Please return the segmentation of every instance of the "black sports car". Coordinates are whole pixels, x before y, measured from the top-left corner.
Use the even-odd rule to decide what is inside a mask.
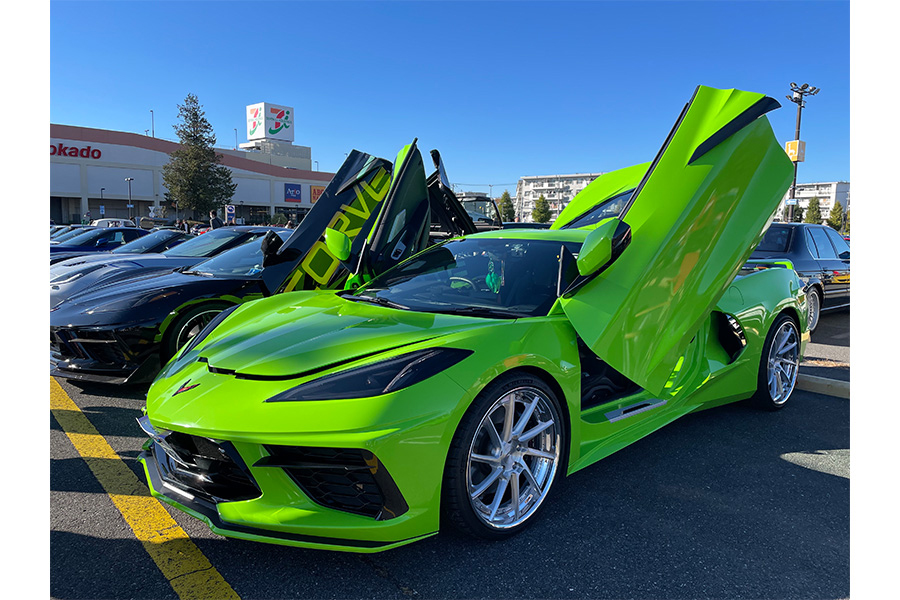
[[[818,324],[820,312],[848,307],[850,303],[850,248],[846,240],[836,230],[823,225],[800,223],[773,223],[752,255],[750,260],[790,260],[799,276],[806,286],[809,311],[809,328],[812,333]]]
[[[182,232],[171,230],[158,230],[136,238],[111,250],[88,252],[78,250],[69,252],[58,250],[51,254],[51,265],[76,257],[89,255],[114,256],[154,253],[158,253],[173,247],[192,237]]]
[[[365,273],[380,273],[440,239],[477,232],[474,225],[452,193],[437,151],[431,151],[437,170],[426,179],[418,151],[414,162],[404,155],[397,181],[391,180],[392,162],[353,150],[312,209],[296,229],[279,229],[186,269],[125,279],[74,295],[50,310],[51,375],[73,379],[111,383],[136,383],[150,381],[164,364],[223,310],[270,294],[306,289],[343,287],[350,272],[322,240],[327,227],[342,233],[352,241],[350,261],[365,261]],[[213,235],[218,229],[199,238]]]
[[[147,236],[110,253],[83,256],[59,262],[50,268],[50,306],[55,307],[70,296],[114,282],[155,272],[169,272],[176,269],[189,267],[250,240],[261,237],[272,228],[256,226],[240,226],[236,227],[224,227],[200,236],[193,236],[177,231],[173,233],[184,236],[188,240],[174,247],[153,253],[134,255],[121,254],[127,247],[151,237]]]
[[[86,254],[111,251],[150,233],[146,230],[133,227],[109,227],[91,229],[57,244],[50,243],[50,263],[52,264],[71,257]]]

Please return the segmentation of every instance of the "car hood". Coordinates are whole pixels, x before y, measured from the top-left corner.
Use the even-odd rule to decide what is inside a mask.
[[[307,374],[331,366],[473,328],[486,327],[505,322],[501,320],[400,310],[345,299],[332,292],[298,292],[278,295],[243,305],[223,322],[198,349],[198,353],[212,368],[248,376],[282,378]]]
[[[51,326],[106,326],[127,323],[160,320],[186,300],[208,297],[216,297],[234,292],[246,284],[248,280],[240,279],[194,276],[178,272],[154,272],[149,274],[125,279],[100,287],[96,287],[73,295],[52,309],[50,313]]]
[[[95,260],[72,259],[52,266],[50,272],[50,285],[51,307],[56,306],[68,298],[89,291],[97,291],[99,287],[111,285],[126,279],[159,275],[161,271],[166,274],[177,269],[193,265],[205,259],[201,258],[185,258],[169,257],[159,254],[149,254],[117,257],[99,257]]]

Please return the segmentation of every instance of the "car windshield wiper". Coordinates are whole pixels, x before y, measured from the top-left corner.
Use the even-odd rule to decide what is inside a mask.
[[[493,318],[491,317],[502,318],[522,318],[530,316],[530,315],[512,311],[488,307],[474,306],[469,306],[465,307],[461,307],[432,310],[428,310],[427,312],[456,315],[461,315]]]
[[[211,278],[215,276],[211,273],[199,271],[191,270],[186,270],[182,272],[185,274],[199,276]]]
[[[392,301],[385,298],[374,296],[365,296],[349,294],[342,294],[342,297],[356,301],[362,301],[376,304],[387,307],[404,310],[409,310],[409,307]]]

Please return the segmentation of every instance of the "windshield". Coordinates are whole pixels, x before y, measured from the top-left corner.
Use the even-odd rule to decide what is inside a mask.
[[[765,234],[759,245],[754,252],[769,252],[782,253],[787,251],[791,233],[791,227],[775,225],[772,225]]]
[[[94,229],[83,232],[61,242],[59,245],[64,246],[70,246],[91,245],[102,236],[110,230],[104,228],[102,229]],[[58,238],[57,241],[63,240],[62,238]]]
[[[499,217],[496,213],[493,202],[486,199],[480,200],[462,200],[461,203],[474,222],[482,221],[483,222],[493,223],[495,220],[499,220]]]
[[[632,189],[617,195],[598,205],[593,207],[567,224],[561,226],[560,229],[566,229],[583,227],[596,224],[605,219],[619,216],[626,203],[631,196],[634,190]]]
[[[350,300],[368,301],[417,311],[508,318],[546,315],[556,299],[561,246],[565,245],[573,254],[578,253],[581,243],[544,240],[461,238],[431,248],[375,278],[355,295],[344,296]]]
[[[77,228],[56,234],[51,238],[52,240],[60,243],[68,240],[80,235],[82,235],[88,231],[93,231],[93,229]]]
[[[129,253],[144,253],[148,252],[160,244],[168,240],[178,236],[168,231],[158,231],[146,235],[125,244],[120,247],[113,250],[112,253],[124,254]]]
[[[185,242],[162,252],[165,256],[176,257],[200,258],[212,256],[241,236],[247,235],[246,233],[227,228],[220,228],[197,237],[192,238]],[[252,234],[249,240],[262,234]]]
[[[244,277],[257,275],[263,271],[263,257],[261,240],[254,238],[197,265],[186,273],[206,276],[223,277]],[[286,240],[292,231],[276,232],[281,237],[282,241]],[[202,238],[212,234],[203,234]]]

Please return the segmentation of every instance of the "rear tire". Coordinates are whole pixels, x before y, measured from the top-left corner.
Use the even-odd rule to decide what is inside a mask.
[[[818,326],[821,312],[822,300],[822,293],[814,286],[807,295],[808,313],[808,324],[809,332],[812,333],[816,328]]]
[[[460,423],[449,449],[442,490],[442,503],[445,518],[455,527],[473,536],[491,540],[505,539],[523,530],[535,520],[556,482],[565,472],[568,455],[568,441],[560,401],[550,387],[542,379],[526,373],[512,373],[500,377],[486,387],[474,401]]]
[[[788,315],[783,314],[776,318],[767,335],[761,356],[758,377],[758,387],[753,399],[758,407],[773,411],[782,409],[792,394],[798,377],[800,357],[800,335],[796,321]]]

